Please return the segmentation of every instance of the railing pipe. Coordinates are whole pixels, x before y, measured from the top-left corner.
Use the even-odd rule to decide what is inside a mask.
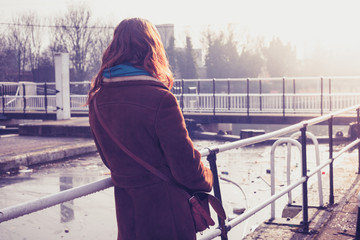
[[[360,144],[360,139],[357,139],[355,140],[341,149],[335,156],[334,158],[333,156],[333,161],[339,157],[344,153],[348,151],[352,148],[356,146],[359,142]]]
[[[31,201],[26,202],[12,207],[5,208],[0,210],[0,222],[3,222],[24,215],[50,207],[70,200],[90,194],[94,192],[102,190],[113,186],[111,178],[107,178],[102,180],[92,183],[78,187],[76,187],[57,193],[47,196]]]
[[[279,139],[272,145],[270,155],[270,163],[271,183],[271,196],[275,195],[275,151],[277,146],[284,143],[291,143],[298,147],[301,154],[301,145],[299,142],[292,138],[282,138],[280,139]],[[271,220],[275,219],[275,203],[274,201],[271,205]],[[288,160],[287,166],[291,165],[290,164]],[[290,185],[290,181],[286,184],[289,186]]]

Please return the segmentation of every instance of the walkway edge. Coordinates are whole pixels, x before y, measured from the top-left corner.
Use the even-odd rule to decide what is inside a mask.
[[[22,166],[31,167],[29,166],[40,164],[48,163],[65,159],[66,158],[78,156],[84,154],[98,152],[94,143],[80,143],[82,144],[77,144],[69,146],[64,146],[43,150],[26,153],[7,157],[5,157],[0,164],[0,172],[6,172],[14,169],[18,169]]]

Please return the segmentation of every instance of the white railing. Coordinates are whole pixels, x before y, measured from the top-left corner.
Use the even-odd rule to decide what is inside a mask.
[[[346,108],[354,105],[360,102],[360,93],[326,94],[323,95],[323,101],[321,101],[321,95],[312,93],[307,94],[303,94],[285,94],[284,96],[281,94],[251,94],[248,96],[245,94],[215,94],[215,96],[211,94],[190,94],[176,95],[180,103],[182,103],[182,110],[185,112],[198,112],[203,113],[216,111],[215,112],[240,113],[250,111],[250,113],[266,113],[281,112],[285,111],[285,113],[321,113],[319,112],[327,113],[332,111]],[[247,99],[249,96],[249,102]]]
[[[216,168],[216,155],[227,150],[235,149],[251,145],[288,134],[301,131],[301,145],[297,144],[301,147],[302,169],[302,173],[298,180],[290,184],[277,193],[273,192],[271,196],[260,204],[250,209],[246,209],[244,213],[237,217],[226,223],[226,229],[230,230],[269,205],[273,203],[281,197],[301,185],[303,189],[302,193],[303,207],[303,220],[302,222],[303,232],[309,232],[308,209],[308,198],[307,185],[308,179],[317,174],[325,167],[329,166],[330,176],[330,188],[329,192],[330,200],[330,204],[334,204],[333,179],[333,162],[344,153],[355,146],[359,147],[360,139],[358,138],[340,150],[336,156],[333,156],[333,151],[332,140],[333,136],[332,129],[332,121],[334,117],[356,110],[357,117],[359,125],[360,118],[359,113],[360,109],[360,105],[357,105],[326,115],[302,122],[276,131],[230,143],[204,149],[200,151],[201,157],[207,157],[214,176],[218,176]],[[97,182],[89,184],[65,191],[61,192],[36,200],[0,210],[0,222],[6,221],[27,214],[76,198],[105,189],[112,186],[110,178],[106,178]],[[306,148],[307,143],[306,138],[306,131],[307,127],[320,123],[328,120],[329,128],[329,159],[317,164],[316,168],[308,173],[307,169]],[[212,239],[221,235],[221,229],[212,229],[205,232],[199,239],[203,240]],[[220,194],[220,189],[215,177],[214,182],[214,191],[215,195]],[[273,170],[270,174],[274,174]],[[221,195],[218,196],[221,200]],[[322,205],[322,200],[319,204]],[[295,141],[293,138],[291,141]]]
[[[359,77],[295,78],[231,79],[197,79],[175,80],[174,86],[172,90],[178,100],[183,112],[214,113],[220,113],[224,112],[231,113],[305,113],[328,113],[335,110],[343,109],[356,104],[360,102],[360,92],[356,91],[360,76]],[[25,111],[23,112],[40,111],[56,111],[55,94],[55,83],[0,83],[0,112]],[[75,112],[82,111],[88,111],[86,104],[87,92],[89,88],[89,82],[70,82],[70,103],[71,111]],[[342,92],[338,91],[342,88]]]

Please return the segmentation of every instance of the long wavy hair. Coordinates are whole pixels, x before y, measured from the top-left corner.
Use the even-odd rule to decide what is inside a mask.
[[[98,73],[92,80],[90,90],[89,89],[87,104],[89,104],[98,90],[100,89],[100,84],[103,78],[102,76],[103,70],[126,62],[130,63],[134,66],[145,70],[160,81],[164,83],[170,90],[173,85],[173,75],[169,67],[169,66],[164,47],[161,41],[160,36],[155,26],[147,20],[139,18],[130,18],[121,21],[114,31],[113,39],[105,51],[102,58],[102,63]]]

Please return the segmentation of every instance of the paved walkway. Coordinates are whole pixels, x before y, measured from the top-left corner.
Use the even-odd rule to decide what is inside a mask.
[[[358,161],[356,156],[354,159],[344,159],[344,163],[334,171],[335,179],[335,206],[329,206],[325,209],[310,208],[309,212],[310,228],[310,234],[303,234],[300,227],[296,225],[263,224],[245,238],[245,240],[261,239],[272,240],[285,239],[283,240],[311,239],[330,240],[355,239],[357,215],[357,195],[360,190],[360,177],[356,172]],[[80,133],[88,131],[88,120],[85,118],[62,121],[49,121],[42,123],[30,124],[28,128],[32,131],[22,130],[27,136],[12,135],[0,137],[0,173],[2,173],[25,166],[59,160],[69,157],[97,151],[91,137],[76,137]],[[50,126],[60,128],[64,131],[70,131],[64,135],[68,137],[61,136],[61,130],[49,130]],[[324,181],[324,200],[328,199],[327,184],[328,181]],[[309,197],[309,206],[316,206],[318,199]],[[290,221],[299,223],[302,219],[302,214],[300,213]],[[316,190],[309,186],[309,196],[317,196]],[[56,133],[58,137],[49,137],[51,132]],[[301,199],[296,199],[296,202],[301,202]],[[72,131],[76,136],[71,136]],[[32,137],[31,132],[36,136]],[[80,127],[75,130],[76,126]]]
[[[88,120],[88,118],[73,118],[69,120],[36,122],[19,124],[19,135],[6,135],[0,136],[0,173],[16,169],[20,167],[27,167],[36,164],[45,163],[92,152],[96,152],[96,148],[91,136]]]

